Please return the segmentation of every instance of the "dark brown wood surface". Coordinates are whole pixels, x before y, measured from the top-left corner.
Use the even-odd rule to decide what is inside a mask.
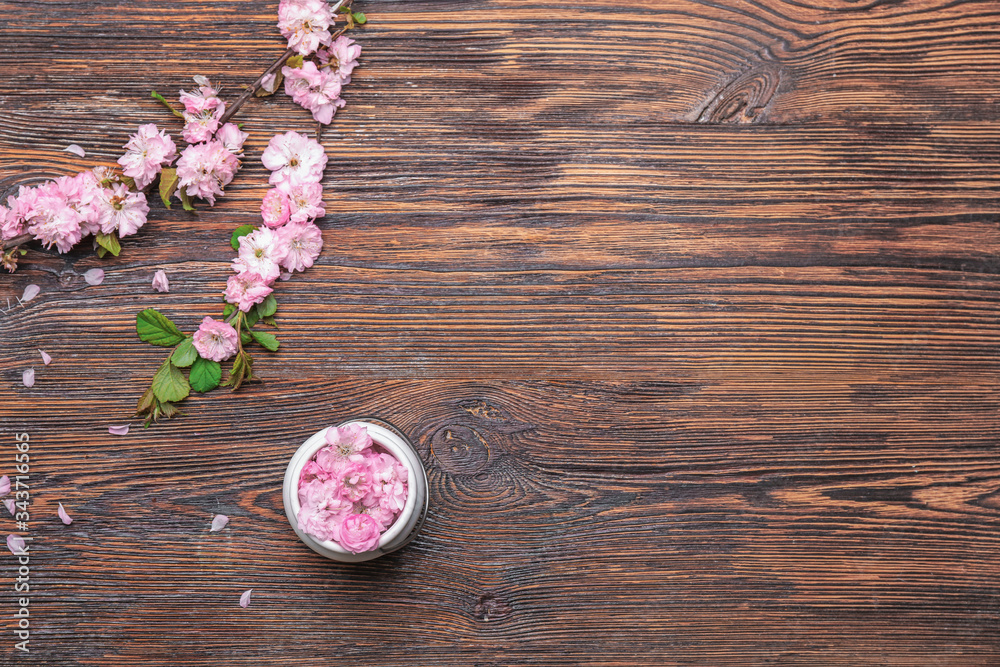
[[[0,310],[34,282],[41,296],[0,316],[0,472],[13,472],[15,433],[31,437],[31,653],[15,651],[15,559],[0,556],[0,665],[462,665],[1000,665],[1000,420],[997,413],[1000,364],[1000,6],[996,2],[793,0],[384,1],[358,2],[371,22],[357,38],[365,49],[342,111],[322,136],[327,151],[325,249],[316,266],[278,288],[282,349],[256,361],[265,384],[189,399],[179,419],[115,438],[106,427],[125,421],[163,355],[134,336],[135,312],[155,306],[191,331],[202,316],[219,314],[235,225],[256,222],[267,176],[258,158],[271,135],[316,125],[284,95],[253,101],[237,116],[250,133],[244,169],[216,207],[191,215],[154,203],[149,224],[125,242],[121,258],[101,261],[85,248],[61,256],[32,246],[17,274],[0,277]],[[0,192],[117,159],[129,133],[142,122],[180,128],[148,94],[152,87],[172,98],[197,73],[222,81],[231,99],[283,52],[274,1],[0,1]],[[367,564],[342,566],[319,557],[298,541],[284,517],[280,482],[289,457],[309,433],[356,413],[395,421],[418,445],[430,477],[431,507],[423,532],[407,549]],[[149,287],[154,270],[166,270],[173,289],[162,296]],[[215,512],[233,518],[223,533],[207,532]],[[99,265],[107,280],[91,288],[81,274]],[[74,515],[71,527],[55,518],[59,501]],[[84,160],[61,150],[72,142],[89,151]],[[20,384],[29,366],[38,374],[33,389]],[[249,609],[237,605],[247,588],[255,589]],[[55,359],[42,367],[38,347]]]

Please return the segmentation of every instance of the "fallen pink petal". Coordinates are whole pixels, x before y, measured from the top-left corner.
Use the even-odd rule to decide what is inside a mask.
[[[214,517],[212,522],[211,531],[209,532],[216,532],[220,531],[228,524],[229,520],[228,516],[219,514]]]
[[[127,424],[123,425],[117,425],[108,427],[108,432],[113,435],[117,435],[122,436],[128,434],[130,426]]]
[[[101,284],[104,279],[104,270],[97,268],[91,269],[84,273],[84,279],[89,285],[96,286]]]
[[[11,487],[10,480],[7,475],[3,475],[0,479],[0,497],[4,496],[10,493]]]
[[[39,294],[40,290],[39,285],[31,284],[25,287],[21,300],[22,303],[30,301],[34,298]]]
[[[83,148],[76,144],[71,144],[63,150],[75,154],[82,158],[86,156],[86,153]]]
[[[29,388],[34,386],[35,382],[35,374],[34,369],[30,369],[23,371],[22,380],[24,386]]]
[[[25,543],[24,539],[17,535],[13,534],[9,534],[7,537],[7,546],[11,553],[15,555],[22,555],[25,551]],[[249,596],[249,591],[245,595]],[[242,597],[241,602],[242,604]]]
[[[52,360],[51,356],[43,350],[39,349],[40,354],[44,364],[46,366],[50,364]]]
[[[70,525],[73,521],[66,511],[62,503],[59,503],[58,510],[58,515],[59,517],[65,525]]]
[[[15,516],[16,510],[15,500],[12,498],[8,498],[3,500],[4,505],[5,505],[12,517]]]
[[[164,270],[159,270],[154,273],[152,281],[152,287],[161,293],[165,293],[169,292],[169,282]]]
[[[242,594],[240,598],[240,606],[244,608],[248,606],[250,600],[251,594],[253,589],[249,589]]]

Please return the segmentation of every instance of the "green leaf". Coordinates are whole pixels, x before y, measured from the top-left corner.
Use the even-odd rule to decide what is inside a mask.
[[[133,177],[123,175],[118,177],[120,182],[126,185],[128,189],[136,191],[138,190],[136,187],[136,183]]]
[[[103,258],[107,253],[107,249],[103,247],[98,247],[96,251],[96,253],[99,258]]]
[[[109,252],[114,256],[118,257],[121,251],[121,246],[118,238],[116,234],[105,234],[98,232],[95,236],[97,242],[99,246]]]
[[[240,238],[249,234],[256,230],[256,227],[252,225],[241,225],[235,229],[231,237],[231,244],[234,250],[239,250],[239,240]]]
[[[182,342],[186,337],[171,320],[155,309],[146,309],[137,314],[136,321],[136,329],[140,339],[151,344],[164,347],[173,347]]]
[[[160,368],[154,376],[152,383],[152,390],[157,400],[164,402],[176,402],[182,400],[190,394],[190,386],[180,369],[168,360]]]
[[[172,106],[164,97],[155,90],[151,90],[151,97],[159,101],[177,117],[183,118],[183,114]]]
[[[184,189],[179,189],[177,192],[181,200],[182,204],[182,208],[186,211],[193,211],[197,210],[193,207],[191,198]]]
[[[366,23],[367,19],[364,13],[360,12],[353,12],[353,18],[355,22],[362,25]]]
[[[170,361],[176,366],[180,368],[190,367],[199,358],[198,353],[194,346],[192,337],[187,337],[183,342],[178,345],[170,357]]]
[[[278,350],[280,343],[276,337],[271,333],[259,331],[250,331],[251,334],[256,342],[268,350],[273,352]]]
[[[242,350],[237,355],[234,361],[227,380],[221,386],[232,386],[232,391],[236,391],[244,382],[258,381],[257,377],[253,375],[253,360],[251,356]]]
[[[214,361],[206,360],[198,356],[192,366],[190,372],[190,384],[192,389],[200,393],[204,393],[212,390],[219,386],[222,376],[221,363]]]
[[[179,181],[175,168],[166,168],[161,171],[159,185],[159,193],[166,208],[170,209],[171,205],[170,200],[177,188]]]
[[[279,90],[284,78],[283,73],[279,70],[275,73],[274,90],[268,91],[262,87],[257,89],[257,91],[253,94],[257,97],[263,97],[272,95]],[[242,125],[239,125],[240,129],[242,129]]]
[[[240,333],[241,345],[249,345],[252,341],[251,335],[244,331]]]
[[[248,330],[256,324],[260,318],[260,316],[255,306],[243,316],[245,327]]]
[[[235,306],[227,303],[223,311],[223,315],[224,319],[228,319],[235,311]]]
[[[260,317],[270,317],[275,314],[277,307],[276,299],[272,293],[267,296],[264,301],[256,305],[256,309]]]
[[[304,56],[300,55],[290,56],[286,61],[286,65],[291,68],[301,68],[304,63]]]
[[[275,321],[274,317],[262,317],[260,321],[264,324],[275,328],[279,328]]]

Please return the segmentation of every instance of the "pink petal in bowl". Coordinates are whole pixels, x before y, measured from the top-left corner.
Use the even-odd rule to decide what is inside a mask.
[[[34,386],[35,382],[35,373],[33,368],[23,371],[22,377],[22,381],[24,386],[29,388]]]
[[[62,503],[59,503],[58,510],[58,515],[59,517],[65,525],[70,525],[73,521],[66,511]]]
[[[39,352],[43,361],[44,365],[49,365],[52,360],[51,356],[43,350],[39,349]]]
[[[108,432],[113,435],[118,435],[122,436],[126,435],[129,431],[129,424],[123,425],[116,425],[108,427]]]
[[[229,516],[218,514],[213,519],[212,524],[210,532],[216,532],[220,531],[228,524],[229,520]]]
[[[249,603],[251,595],[253,589],[249,589],[242,594],[240,598],[240,606],[245,609]]]
[[[25,550],[25,540],[16,534],[9,534],[6,539],[7,545],[11,553],[15,555],[22,555]]]
[[[89,285],[96,286],[101,284],[104,279],[104,270],[97,268],[93,268],[84,273],[84,279]]]

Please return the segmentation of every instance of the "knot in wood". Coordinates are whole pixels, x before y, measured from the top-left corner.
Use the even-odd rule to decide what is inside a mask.
[[[440,463],[443,469],[453,474],[472,475],[484,469],[488,465],[490,454],[489,447],[481,434],[472,428],[460,425],[447,425],[434,432],[430,438],[431,450],[434,456]]]
[[[726,123],[739,124],[747,124],[760,121],[766,108],[771,101],[780,83],[780,71],[777,65],[764,63],[734,78],[705,105],[697,119],[699,123],[718,124]]]
[[[473,615],[477,620],[487,622],[493,620],[497,620],[510,614],[512,610],[510,606],[507,602],[491,593],[485,593],[479,597],[473,611]]]

